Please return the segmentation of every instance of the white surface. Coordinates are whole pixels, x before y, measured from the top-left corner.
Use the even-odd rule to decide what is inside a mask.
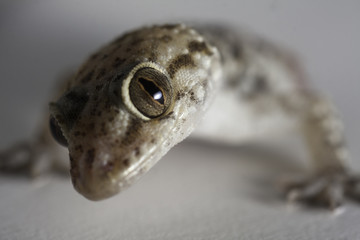
[[[277,239],[360,239],[360,207],[354,203],[347,203],[345,213],[336,216],[324,210],[304,209],[289,209],[272,186],[272,179],[292,169],[291,162],[281,162],[263,157],[244,155],[243,151],[223,146],[216,147],[197,143],[185,143],[175,148],[147,175],[136,185],[114,198],[101,202],[91,202],[78,195],[72,188],[69,180],[58,177],[45,178],[32,182],[19,178],[0,176],[0,239],[215,239]],[[360,134],[358,126],[360,115],[358,109],[360,82],[359,14],[360,6],[359,1],[275,1],[178,1],[146,1],[142,2],[130,1],[59,1],[34,0],[0,2],[0,107],[1,111],[0,148],[8,146],[14,141],[31,136],[55,81],[63,71],[76,66],[92,51],[124,31],[141,25],[176,20],[220,21],[247,27],[298,51],[314,84],[332,96],[339,107],[345,122],[352,155],[360,156],[358,145]],[[356,169],[360,169],[359,159],[354,157]]]

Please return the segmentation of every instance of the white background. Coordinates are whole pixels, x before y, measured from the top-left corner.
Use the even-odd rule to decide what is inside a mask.
[[[148,24],[173,21],[224,22],[242,28],[248,28],[266,37],[297,51],[314,86],[326,93],[334,99],[344,119],[349,144],[356,170],[360,170],[359,130],[360,116],[358,108],[360,81],[360,2],[355,0],[333,1],[328,0],[296,1],[275,0],[269,1],[164,1],[72,1],[68,0],[56,1],[41,0],[25,1],[0,1],[0,137],[0,149],[10,146],[12,142],[25,138],[30,138],[47,105],[47,100],[51,95],[54,83],[64,72],[76,68],[88,54],[126,30]],[[90,202],[74,192],[68,178],[49,177],[34,181],[6,176],[0,176],[0,239],[231,239],[360,239],[360,206],[350,202],[346,204],[346,211],[338,217],[322,209],[290,209],[274,189],[270,180],[295,168],[291,164],[259,157],[250,156],[240,149],[196,143],[185,143],[176,147],[147,175],[136,185],[114,198],[101,202]]]

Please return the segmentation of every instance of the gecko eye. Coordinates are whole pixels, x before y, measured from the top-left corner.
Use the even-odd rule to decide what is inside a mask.
[[[155,69],[150,67],[146,67],[137,71],[134,75],[130,82],[129,89],[129,95],[132,103],[137,109],[139,111],[147,117],[152,118],[158,117],[166,112],[171,104],[172,96],[172,88],[168,79],[166,75]]]
[[[58,143],[66,147],[68,146],[67,140],[66,139],[63,134],[61,129],[56,119],[52,116],[51,115],[49,123],[50,127],[50,130],[53,137]]]

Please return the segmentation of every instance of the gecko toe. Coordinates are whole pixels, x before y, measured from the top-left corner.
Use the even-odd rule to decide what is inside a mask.
[[[359,201],[360,201],[360,176],[352,176],[347,179],[346,184],[345,192],[348,197],[354,200]]]
[[[41,146],[36,144],[32,144],[29,142],[22,142],[10,148],[0,152],[0,172],[13,175],[22,175],[27,176],[31,178],[35,178],[45,172],[50,168],[51,162],[47,157]]]
[[[19,144],[12,147],[1,152],[0,155],[0,171],[3,172],[20,172],[25,170],[23,169],[28,169],[30,163],[29,159],[31,158],[31,148],[29,144],[27,143],[19,143]]]
[[[334,210],[341,206],[344,200],[345,184],[343,176],[335,175],[328,175],[326,176],[317,176],[309,177],[307,180],[297,181],[298,180],[286,182],[283,189],[286,192],[288,201],[292,203],[303,203],[308,206],[321,207],[325,207]]]

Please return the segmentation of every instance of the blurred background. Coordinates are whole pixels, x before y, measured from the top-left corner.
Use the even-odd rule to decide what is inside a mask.
[[[38,122],[42,118],[57,79],[67,72],[75,69],[93,51],[125,31],[144,25],[184,21],[226,23],[253,31],[297,52],[314,86],[330,96],[339,108],[345,123],[347,136],[356,170],[360,171],[360,129],[360,113],[358,109],[360,84],[360,30],[360,2],[356,0],[338,1],[334,0],[298,1],[277,0],[259,1],[246,0],[234,1],[186,1],[125,1],[105,0],[101,1],[69,0],[55,1],[41,0],[17,1],[0,1],[0,111],[0,149],[10,146],[14,141],[31,137]],[[319,210],[300,210],[290,211],[283,200],[274,196],[272,188],[267,185],[259,187],[256,179],[269,171],[274,175],[286,172],[287,166],[280,171],[270,168],[265,159],[253,161],[239,150],[223,146],[217,147],[199,143],[195,144],[184,143],[174,149],[146,176],[135,186],[116,197],[103,202],[95,203],[85,200],[75,192],[67,179],[54,177],[32,181],[0,176],[0,239],[172,239],[360,239],[360,231],[356,226],[360,219],[360,208],[353,203],[348,204],[348,211],[335,218],[331,213]]]

